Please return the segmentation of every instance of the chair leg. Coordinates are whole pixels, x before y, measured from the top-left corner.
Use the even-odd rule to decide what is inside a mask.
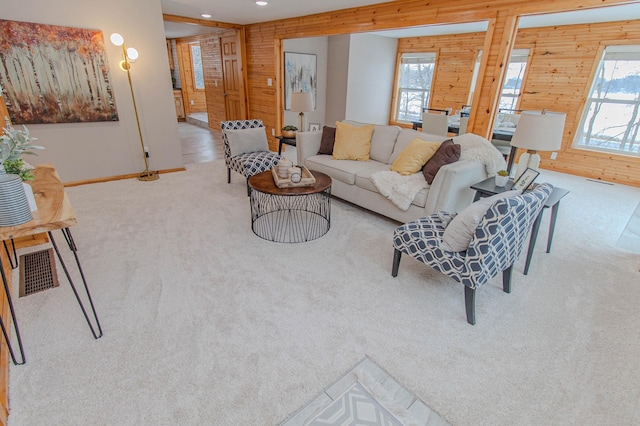
[[[512,275],[513,265],[512,265],[507,268],[507,269],[503,271],[503,290],[506,294],[511,292],[511,281]]]
[[[394,249],[393,263],[392,266],[392,277],[397,277],[400,262],[401,258],[402,252],[396,249]]]
[[[231,169],[229,168],[227,168],[227,182],[229,185],[231,178]]]
[[[465,285],[465,306],[466,310],[467,322],[472,325],[475,325],[475,290]]]

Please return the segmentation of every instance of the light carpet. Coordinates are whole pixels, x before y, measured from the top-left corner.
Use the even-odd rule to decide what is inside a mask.
[[[80,222],[72,229],[105,333],[104,338],[94,340],[62,275],[60,287],[15,300],[28,364],[10,367],[10,425],[174,425],[279,425],[366,355],[453,425],[640,424],[640,331],[639,256],[614,246],[640,199],[640,189],[594,183],[581,178],[546,172],[538,178],[572,190],[562,202],[552,252],[544,253],[548,212],[544,219],[528,277],[522,275],[523,259],[515,266],[512,294],[503,293],[499,277],[477,291],[477,326],[465,322],[463,287],[415,260],[403,258],[397,279],[391,276],[393,222],[337,200],[332,203],[331,229],[325,236],[304,244],[279,244],[261,240],[250,231],[249,201],[244,180],[235,174],[229,186],[222,161],[189,166],[185,172],[162,175],[156,183],[128,180],[69,188],[69,195]]]

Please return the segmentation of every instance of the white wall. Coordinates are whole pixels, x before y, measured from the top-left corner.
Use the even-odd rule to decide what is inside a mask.
[[[317,55],[317,90],[316,109],[312,112],[305,113],[306,123],[320,123],[321,126],[326,124],[325,118],[326,104],[327,80],[327,69],[328,41],[327,37],[313,37],[315,38],[292,39],[283,41],[283,48],[284,52],[289,52],[315,54]],[[284,125],[297,125],[298,121],[298,113],[284,110]],[[302,130],[307,131],[307,129]]]
[[[53,163],[64,182],[92,179],[140,172],[144,170],[144,162],[134,113],[132,100],[126,74],[118,68],[122,49],[112,45],[109,40],[110,33],[117,32],[122,34],[128,47],[135,47],[140,53],[140,57],[132,67],[131,73],[145,145],[150,149],[150,169],[156,170],[180,168],[183,164],[172,92],[172,87],[165,41],[161,7],[159,0],[111,0],[107,2],[92,0],[81,1],[73,0],[21,0],[17,2],[2,1],[2,19],[103,30],[115,98],[120,121],[112,122],[51,124],[28,125],[31,134],[39,139],[37,143],[46,147],[38,156],[26,158],[31,164]]]
[[[385,125],[389,123],[390,106],[392,101],[393,81],[397,50],[397,39],[373,35],[355,34],[350,36],[350,41],[346,109],[345,117],[350,120]]]

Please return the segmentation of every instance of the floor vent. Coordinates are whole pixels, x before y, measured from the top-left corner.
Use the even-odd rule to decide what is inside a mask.
[[[25,296],[51,288],[59,286],[53,250],[53,248],[43,250],[22,255],[21,254],[19,263],[20,267],[20,275],[19,297]]]

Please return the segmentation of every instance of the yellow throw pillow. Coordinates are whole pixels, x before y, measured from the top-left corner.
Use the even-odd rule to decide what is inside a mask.
[[[435,153],[441,144],[441,142],[435,142],[425,141],[419,138],[416,138],[410,142],[408,146],[403,150],[391,166],[391,170],[397,172],[402,175],[410,175],[416,173],[421,170],[424,165]]]
[[[336,129],[335,140],[332,157],[333,159],[344,160],[348,160],[369,161],[370,155],[371,138],[375,127],[374,125],[356,126],[349,125],[341,122],[336,122]]]

